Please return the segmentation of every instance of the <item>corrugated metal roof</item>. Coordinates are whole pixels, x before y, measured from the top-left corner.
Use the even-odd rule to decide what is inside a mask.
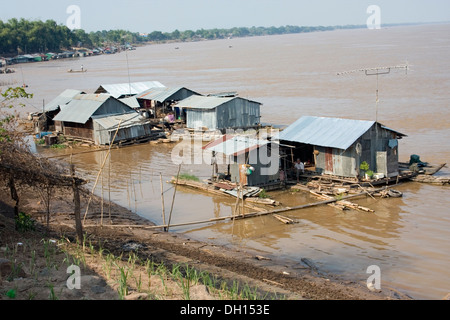
[[[110,84],[102,85],[97,89],[95,93],[101,93],[105,91],[109,94],[116,98],[117,98],[123,95],[135,95],[140,93],[151,88],[162,87],[166,87],[158,81],[147,81],[145,82],[124,83],[116,84]]]
[[[218,97],[196,96],[192,96],[188,98],[181,101],[177,104],[177,107],[185,108],[198,109],[214,109],[217,107],[234,99],[237,99],[234,97],[226,98]]]
[[[217,140],[210,143],[204,147],[205,150],[216,151],[214,152],[222,153],[228,156],[232,155],[237,156],[239,155],[260,147],[269,143],[269,141],[265,140],[252,139],[248,137],[242,136],[236,136],[226,135],[221,138]]]
[[[279,140],[282,140],[307,144],[325,147],[337,148],[344,150],[348,149],[352,144],[372,127],[377,122],[373,121],[355,120],[347,119],[304,116],[288,127],[279,134]],[[396,131],[390,129],[383,126],[385,129],[395,132]],[[403,134],[396,132],[400,135],[404,136]]]
[[[140,105],[136,98],[137,97],[127,97],[129,98],[126,98],[118,99],[132,108],[135,109],[136,109],[140,108]]]
[[[192,94],[199,95],[199,94],[191,90],[184,87],[165,87],[163,88],[152,88],[140,93],[135,97],[139,99],[150,100],[152,100],[157,101],[162,103],[168,100],[175,95],[180,91],[184,89],[192,93]]]
[[[46,111],[47,112],[57,110],[59,106],[61,109],[68,103],[76,96],[80,94],[83,94],[84,92],[78,90],[68,89],[64,91],[61,94],[44,106],[44,111]]]
[[[61,110],[54,119],[56,121],[64,121],[85,124],[89,119],[101,105],[111,98],[111,96],[106,94],[80,94],[75,97],[69,102],[65,108]]]
[[[142,119],[142,118],[138,113],[133,111],[129,113],[105,116],[96,116],[92,117],[93,121],[97,123],[104,128],[109,131],[116,130],[120,122],[120,128],[130,127],[135,125],[144,123],[148,121]]]

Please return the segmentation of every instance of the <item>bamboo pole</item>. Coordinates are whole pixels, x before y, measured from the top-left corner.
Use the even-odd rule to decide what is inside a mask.
[[[241,191],[239,187],[237,189],[236,197],[236,201],[233,213],[233,216],[236,216],[237,215],[238,207],[240,199],[240,193]]]
[[[104,208],[104,175],[102,170],[101,177],[101,226],[103,226],[103,222]],[[102,158],[102,163],[104,159],[103,160],[103,155]]]
[[[242,182],[240,182],[241,196],[241,215],[244,215],[244,192]]]
[[[167,233],[169,230],[169,228],[171,220],[173,208],[176,194],[178,183],[179,176],[181,168],[181,163],[178,168],[178,170],[176,182],[174,189],[174,192],[172,201],[171,208],[169,216],[169,219],[167,227]]]
[[[117,128],[113,138],[111,142],[106,156],[104,159],[100,169],[97,175],[97,177],[92,190],[90,198],[89,198],[85,213],[83,220],[83,223],[85,223],[86,218],[89,208],[90,203],[96,187],[97,186],[100,175],[102,172],[107,159],[111,152],[111,149],[121,125],[122,120],[120,120]]]
[[[162,173],[160,173],[160,179],[161,193],[162,211],[162,217],[164,226],[166,223],[165,218],[165,210],[164,199],[163,182],[162,177]],[[168,230],[164,227],[164,231],[166,231]]]
[[[109,207],[108,212],[109,210],[109,216],[110,224],[112,224],[111,213],[111,153],[108,157],[108,195]]]
[[[134,196],[135,204],[135,213],[137,213],[137,198],[135,185],[133,177],[132,180],[131,179],[132,183]]]
[[[359,184],[357,184],[360,188],[368,194],[371,198],[375,200],[375,198],[364,188]],[[371,185],[373,189],[376,189],[372,186],[374,185],[369,184]]]
[[[292,211],[310,208],[321,205],[325,205],[331,203],[339,201],[333,198],[334,199],[326,200],[314,203],[302,205],[294,207],[289,207],[266,211],[260,212],[254,212],[246,214],[242,216],[236,217],[234,215],[222,217],[214,218],[206,220],[174,224],[170,226],[172,227],[186,226],[189,225],[202,224],[221,221],[233,219],[242,219],[263,216],[271,214],[275,214]],[[109,227],[132,228],[138,228],[151,230],[154,229],[160,229],[169,226],[167,225],[148,226],[142,225],[112,225]],[[363,192],[358,194],[350,195],[342,198],[342,200],[359,197],[364,195],[367,193]],[[96,227],[96,225],[90,225],[84,227]]]

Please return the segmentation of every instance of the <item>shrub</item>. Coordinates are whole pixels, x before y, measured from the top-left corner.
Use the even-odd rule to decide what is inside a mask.
[[[35,222],[31,217],[31,216],[25,213],[21,212],[20,212],[18,216],[15,219],[15,226],[17,231],[21,232],[34,231],[35,229]]]

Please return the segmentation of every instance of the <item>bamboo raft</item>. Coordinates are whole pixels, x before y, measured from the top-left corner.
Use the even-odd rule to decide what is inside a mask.
[[[343,211],[344,210],[352,209],[365,212],[374,213],[375,211],[369,208],[364,207],[346,200],[341,200],[337,199],[337,201],[332,203],[329,203],[328,205],[336,208]],[[333,200],[334,198],[330,196],[323,194],[315,192],[311,190],[310,193],[320,199],[325,200]]]
[[[217,185],[213,184],[208,184],[200,182],[188,180],[179,179],[177,183],[176,177],[170,181],[170,183],[192,188],[203,191],[207,193],[230,197],[228,196],[234,197],[232,194],[222,191]],[[264,209],[251,205],[256,204],[270,206],[276,206],[280,204],[276,201],[271,199],[263,199],[256,197],[244,197],[245,206],[250,209],[258,211],[264,211]]]

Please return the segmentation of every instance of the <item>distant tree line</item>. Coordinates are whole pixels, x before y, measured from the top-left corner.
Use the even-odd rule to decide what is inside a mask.
[[[32,53],[57,52],[74,47],[81,47],[92,48],[110,44],[139,43],[142,39],[139,34],[123,30],[100,31],[87,33],[83,30],[70,30],[66,25],[58,24],[53,20],[41,21],[29,21],[25,19],[19,19],[13,18],[6,22],[0,21],[0,54],[19,54]]]
[[[0,54],[20,54],[31,53],[56,52],[74,47],[81,47],[92,48],[101,46],[112,45],[137,44],[147,42],[188,41],[222,39],[232,37],[242,37],[287,34],[321,31],[326,31],[338,29],[359,28],[363,26],[301,27],[297,26],[265,27],[237,27],[229,29],[206,29],[166,32],[154,31],[145,35],[123,30],[106,30],[88,33],[80,29],[71,31],[66,25],[58,24],[53,20],[41,21],[32,21],[13,18],[6,22],[0,21]]]
[[[182,31],[176,30],[170,33],[164,33],[160,31],[154,31],[148,34],[145,38],[148,41],[169,41],[173,40],[184,41],[190,41],[202,39],[206,39],[210,40],[217,39],[223,39],[231,37],[245,37],[256,36],[273,35],[290,34],[323,31],[329,31],[339,29],[361,28],[366,26],[351,25],[343,26],[326,26],[328,27],[320,26],[313,27],[307,26],[294,26],[286,25],[288,26],[274,27],[236,27],[228,29],[200,29],[195,31],[191,30]]]

